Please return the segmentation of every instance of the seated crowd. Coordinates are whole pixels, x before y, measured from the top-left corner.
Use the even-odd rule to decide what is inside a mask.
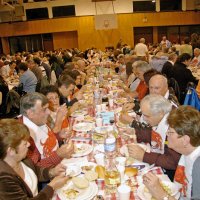
[[[126,136],[133,143],[127,144],[130,157],[151,164],[161,167],[171,180],[178,183],[183,197],[190,199],[200,198],[200,193],[198,189],[199,181],[200,135],[200,112],[189,106],[183,106],[189,82],[193,82],[197,87],[200,85],[188,67],[200,65],[200,50],[197,46],[193,50],[187,37],[184,45],[171,44],[164,36],[162,42],[155,47],[145,45],[145,39],[141,38],[133,50],[127,45],[118,44],[118,49],[107,49],[103,52],[94,48],[81,52],[77,49],[70,49],[44,53],[40,51],[33,53],[23,52],[12,56],[8,55],[0,59],[0,118],[0,145],[0,196],[4,199],[51,199],[55,190],[63,186],[70,178],[65,176],[65,168],[60,162],[64,159],[69,159],[74,152],[74,146],[71,140],[72,128],[69,116],[83,105],[78,101],[84,99],[84,92],[88,89],[85,85],[92,77],[97,76],[96,71],[97,66],[115,70],[119,77],[118,87],[123,90],[119,96],[128,98],[130,103],[124,104],[119,118],[122,123],[128,124],[135,129]],[[174,200],[161,187],[157,177],[151,173],[146,173],[143,178],[144,183],[156,199],[162,199],[166,197]],[[11,104],[15,109],[11,108],[9,114],[7,110],[8,96],[12,90],[18,94],[19,105]],[[7,86],[10,78],[15,78],[19,80],[19,85],[11,89]],[[149,144],[151,152],[146,152],[134,142]],[[38,182],[50,181],[42,190],[38,191]],[[127,113],[133,109],[138,116],[132,117]],[[112,78],[109,72],[106,78]],[[17,119],[3,119],[15,117]],[[170,84],[172,80],[174,84]]]

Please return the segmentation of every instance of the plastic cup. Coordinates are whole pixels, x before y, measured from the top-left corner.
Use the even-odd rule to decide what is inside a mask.
[[[97,127],[101,127],[103,124],[103,119],[101,118],[96,118],[96,125]]]
[[[116,157],[116,161],[118,165],[123,166],[125,166],[126,161],[126,157]]]
[[[101,153],[100,153],[98,154],[97,154],[94,156],[97,164],[98,165],[104,166],[105,164],[104,157],[105,159],[105,154]]]
[[[99,113],[101,112],[101,105],[96,105],[96,112]]]
[[[104,113],[106,110],[106,104],[101,104],[101,109]]]
[[[119,200],[129,200],[130,199],[130,195],[131,189],[130,187],[124,184],[120,185],[118,188]]]
[[[113,98],[112,100],[110,97],[109,102],[109,107],[112,108],[114,104]]]

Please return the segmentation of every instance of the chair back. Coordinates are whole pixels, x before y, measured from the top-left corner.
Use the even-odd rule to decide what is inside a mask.
[[[7,107],[6,113],[8,114],[9,113],[13,111],[17,113],[19,113],[20,105],[20,99],[21,97],[19,93],[14,90],[10,90],[7,95],[6,101]]]
[[[180,103],[181,94],[180,89],[178,83],[174,78],[170,78],[169,80],[168,78],[168,87],[171,87],[174,91],[174,93]]]

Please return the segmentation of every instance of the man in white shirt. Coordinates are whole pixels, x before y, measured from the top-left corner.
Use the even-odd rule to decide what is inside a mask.
[[[29,128],[30,134],[30,147],[27,156],[29,158],[37,165],[43,167],[51,167],[56,165],[61,162],[62,158],[69,158],[74,151],[72,142],[70,142],[59,147],[58,141],[56,136],[53,132],[47,125],[47,119],[50,112],[48,108],[49,107],[47,98],[43,95],[35,92],[35,93],[28,94],[22,97],[20,104],[20,108],[22,116],[18,119],[22,122]]]
[[[163,35],[162,40],[160,44],[161,48],[165,47],[170,48],[171,47],[171,43],[168,39],[167,41],[167,37],[165,35],[164,37]]]
[[[200,65],[200,49],[199,48],[195,48],[194,51],[194,57],[191,62],[191,65],[194,66]]]
[[[146,57],[148,61],[148,49],[145,43],[145,39],[143,38],[141,38],[139,43],[135,46],[135,50],[136,56],[141,57]]]
[[[9,77],[10,67],[9,68],[9,63],[7,60],[5,63],[4,61],[4,65],[0,68],[0,75],[5,78]]]

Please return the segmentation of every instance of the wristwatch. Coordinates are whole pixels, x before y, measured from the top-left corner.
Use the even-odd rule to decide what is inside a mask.
[[[169,200],[169,194],[166,195],[168,196],[163,197],[163,199],[161,200]]]

